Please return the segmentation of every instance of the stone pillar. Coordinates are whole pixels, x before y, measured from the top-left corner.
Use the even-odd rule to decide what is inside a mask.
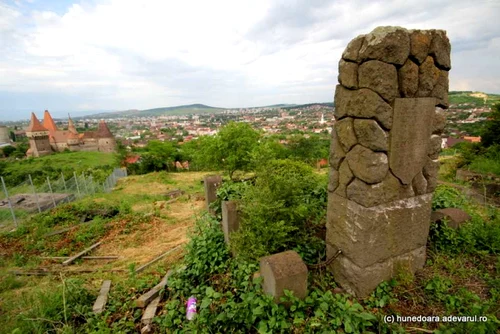
[[[226,244],[230,244],[230,234],[238,230],[239,228],[239,213],[237,207],[237,201],[223,201],[221,206],[222,208],[222,227]]]
[[[211,207],[209,207],[212,202],[216,201],[217,197],[217,189],[222,183],[222,177],[219,175],[209,175],[204,178],[204,186],[207,210],[212,214],[214,214],[214,211],[209,208]]]
[[[284,290],[291,290],[297,298],[305,298],[307,294],[307,287],[308,269],[299,254],[294,251],[288,251],[284,252],[264,257],[260,259],[260,274],[263,278],[263,289],[265,293],[273,296],[276,303],[280,303],[280,299],[284,294]]]
[[[426,245],[430,221],[432,193],[435,189],[439,165],[438,158],[445,119],[443,114],[439,109],[448,107],[448,72],[450,68],[450,44],[445,32],[440,30],[408,30],[398,27],[378,27],[369,34],[358,36],[349,43],[339,63],[339,82],[335,94],[335,117],[337,121],[332,132],[330,160],[329,200],[327,218],[327,254],[329,258],[340,248],[343,254],[329,266],[339,284],[349,292],[361,297],[368,295],[379,283],[392,277],[405,267],[412,272],[424,266]]]

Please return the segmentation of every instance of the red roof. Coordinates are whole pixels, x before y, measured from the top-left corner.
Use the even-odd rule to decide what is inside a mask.
[[[128,164],[132,164],[136,163],[140,160],[140,156],[130,156],[126,158],[125,161]]]
[[[104,120],[101,120],[98,127],[97,133],[99,138],[113,138],[113,136],[106,124]]]
[[[26,132],[35,132],[48,131],[40,122],[37,118],[33,112],[31,115],[31,120],[29,125],[27,129],[26,128]]]
[[[51,132],[53,132],[58,131],[57,127],[48,110],[45,110],[44,114],[43,125],[45,128]]]

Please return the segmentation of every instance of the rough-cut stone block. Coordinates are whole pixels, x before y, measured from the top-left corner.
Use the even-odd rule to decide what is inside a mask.
[[[366,35],[363,43],[359,52],[359,59],[364,60],[374,59],[389,63],[399,65],[403,65],[410,53],[410,38],[407,30],[400,27],[389,27],[376,27],[373,31]]]
[[[433,58],[429,56],[419,67],[419,87],[417,93],[417,97],[429,97],[437,84],[441,74],[441,72],[434,64]]]
[[[348,62],[342,59],[339,62],[339,75],[338,79],[339,83],[348,88],[354,89],[358,88],[358,63]]]
[[[426,164],[425,165],[423,169],[423,174],[427,181],[427,193],[430,193],[434,191],[437,185],[437,178],[439,170],[439,162],[436,158],[436,160],[432,160],[431,158],[427,158]]]
[[[441,70],[437,81],[430,95],[437,98],[437,105],[443,108],[448,108],[449,106],[449,102],[448,95],[449,85],[448,72],[443,70]]]
[[[339,175],[340,173],[335,169],[330,167],[329,176],[328,191],[330,192],[334,192],[337,188],[339,184]]]
[[[222,177],[219,175],[209,175],[211,176],[206,176],[204,179],[204,184],[206,203],[206,207],[209,212],[213,214],[215,212],[211,209],[210,208],[210,204],[215,201],[216,201],[217,197],[217,191],[218,187],[222,184]]]
[[[359,51],[363,43],[365,35],[360,35],[350,41],[346,48],[341,57],[345,60],[353,62],[360,62],[359,55]]]
[[[446,125],[446,115],[443,109],[437,107],[434,114],[432,125],[432,133],[435,134],[441,134],[443,131]]]
[[[385,101],[392,102],[397,97],[399,97],[398,84],[398,77],[396,68],[394,65],[385,63],[377,60],[373,60],[362,63],[359,67],[358,74],[358,83],[360,88],[368,88],[378,93]]]
[[[459,228],[462,224],[470,220],[471,220],[471,216],[466,212],[460,209],[456,208],[446,208],[444,209],[440,209],[432,213],[431,218],[431,222],[442,222],[445,218],[449,227],[455,229]]]
[[[392,107],[382,99],[378,94],[371,90],[364,88],[357,90],[349,90],[338,84],[335,95],[335,117],[339,119],[346,116],[371,119],[372,118],[376,119],[385,129],[390,129],[392,124]]]
[[[425,247],[421,247],[404,254],[367,267],[360,267],[342,255],[329,266],[334,275],[336,282],[349,293],[361,298],[367,297],[380,283],[389,279],[399,273],[408,270],[413,273],[417,270],[422,268],[425,263]],[[327,257],[332,256],[336,253],[336,248],[327,244]]]
[[[400,181],[389,172],[384,180],[380,183],[372,184],[368,184],[358,179],[356,179],[348,185],[346,192],[347,198],[366,207],[372,207],[399,199],[409,198],[415,195],[411,186],[401,184]]]
[[[441,30],[432,30],[432,36],[433,34],[432,41],[430,47],[429,54],[434,58],[437,65],[441,68],[445,70],[451,70],[451,59],[450,61],[451,46],[448,38],[445,31]]]
[[[410,36],[411,49],[410,53],[411,57],[415,59],[419,65],[427,58],[432,39],[431,31],[419,30],[412,30]]]
[[[393,174],[401,180],[403,184],[410,184],[413,179],[422,169],[427,162],[428,148],[432,127],[432,119],[435,111],[434,98],[402,98],[395,100],[394,107],[394,112],[393,127],[391,134],[390,152],[389,156],[390,160],[390,167]]]
[[[421,195],[427,193],[427,181],[424,176],[422,172],[419,172],[414,178],[412,182],[413,189],[416,195]]]
[[[348,163],[350,169],[355,176],[368,184],[372,184],[380,182],[386,177],[388,170],[388,162],[387,155],[384,153],[374,152],[367,148],[361,145],[356,145],[352,150],[348,152],[345,159]]]
[[[348,152],[357,142],[356,136],[354,132],[353,119],[349,117],[340,120],[336,122],[334,126],[337,137],[345,152]]]
[[[298,254],[294,251],[287,251],[284,252],[264,257],[260,259],[260,272],[263,279],[263,288],[264,292],[273,296],[276,303],[279,303],[282,296],[284,296],[284,290],[291,290],[297,298],[305,298],[307,294],[307,283],[308,271],[307,267]]]
[[[348,184],[352,181],[354,177],[352,173],[346,160],[344,159],[340,166],[339,171],[339,183],[335,191],[335,193],[341,196],[346,197],[346,189]]]
[[[342,249],[342,256],[347,258],[358,266],[363,268],[399,255],[404,254],[412,250],[425,246],[429,231],[432,195],[428,194],[395,201],[368,208],[335,194],[329,194],[326,242],[330,245]]]
[[[432,135],[429,142],[429,152],[428,154],[431,159],[438,159],[440,150],[441,150],[441,145],[442,141],[441,136],[437,135]]]
[[[332,131],[332,139],[330,147],[330,153],[329,158],[330,166],[337,170],[339,169],[341,163],[345,156],[345,153],[339,141],[336,131]]]
[[[402,67],[398,70],[399,88],[402,97],[413,97],[416,95],[418,88],[419,69],[418,65],[413,62],[412,60],[408,59]]]
[[[388,150],[388,135],[379,125],[375,120],[365,119],[354,119],[354,130],[358,143],[374,151],[380,151],[384,152]]]
[[[237,231],[239,229],[240,219],[236,201],[223,201],[221,206],[222,208],[222,228],[224,233],[224,237],[227,244],[231,243],[230,242],[230,234]]]

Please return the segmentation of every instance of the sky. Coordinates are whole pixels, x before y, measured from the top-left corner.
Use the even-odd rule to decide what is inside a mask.
[[[182,0],[0,0],[0,120],[28,119],[31,111],[41,115],[46,108],[59,118],[69,113],[76,116],[95,111],[110,111],[162,107],[198,103],[227,108],[258,106],[285,103],[331,102],[338,75],[338,62],[347,43],[357,35],[368,33],[377,26],[396,25],[411,29],[445,29],[452,44],[452,69],[450,73],[450,90],[471,90],[500,94],[500,0],[373,1],[369,0]]]

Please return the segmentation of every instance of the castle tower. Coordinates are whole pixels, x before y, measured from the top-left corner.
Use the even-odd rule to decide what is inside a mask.
[[[52,150],[49,139],[49,130],[43,126],[37,118],[33,112],[31,118],[30,124],[26,130],[26,134],[29,140],[30,148],[27,152],[27,157],[37,157],[53,153]]]
[[[55,123],[48,110],[45,110],[44,114],[43,125],[49,132],[52,136],[56,131],[58,131],[57,127]]]
[[[116,143],[114,138],[112,134],[104,120],[101,120],[99,124],[97,132],[98,142],[98,150],[102,152],[114,152],[116,149]]]

